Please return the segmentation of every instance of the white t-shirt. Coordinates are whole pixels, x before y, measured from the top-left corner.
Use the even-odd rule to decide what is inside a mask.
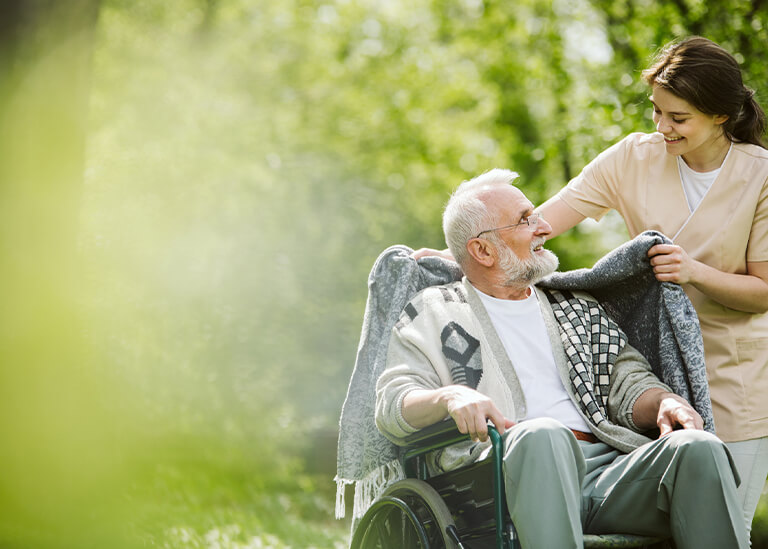
[[[557,370],[550,342],[536,293],[531,288],[531,295],[523,300],[508,300],[494,298],[478,290],[477,292],[513,364],[525,396],[527,407],[526,419],[541,417],[550,417],[556,419],[569,428],[587,432],[591,430],[576,408],[564,387]]]
[[[695,211],[701,201],[718,176],[722,168],[722,163],[719,168],[706,172],[698,172],[689,167],[681,156],[677,156],[677,160],[684,192],[686,197],[690,212]],[[732,144],[723,162],[723,165],[731,152]]]

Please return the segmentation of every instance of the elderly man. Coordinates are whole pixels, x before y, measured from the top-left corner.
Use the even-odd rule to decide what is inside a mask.
[[[701,418],[692,407],[653,375],[644,357],[626,343],[625,335],[589,295],[540,290],[535,283],[558,267],[557,257],[543,247],[551,228],[521,191],[510,184],[517,175],[506,170],[493,170],[459,186],[445,209],[443,223],[447,245],[466,275],[462,281],[426,289],[415,297],[405,308],[391,335],[387,367],[377,382],[376,422],[380,430],[396,444],[409,434],[449,416],[473,440],[435,456],[433,467],[444,471],[482,458],[487,452],[487,421],[491,421],[505,437],[504,471],[509,509],[523,548],[582,548],[584,533],[620,532],[673,537],[678,549],[748,547],[747,535],[736,497],[736,480],[728,452],[716,437],[702,430]],[[661,436],[653,441],[641,434],[658,427]]]

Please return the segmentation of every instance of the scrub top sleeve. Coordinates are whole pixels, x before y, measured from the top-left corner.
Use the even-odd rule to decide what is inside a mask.
[[[768,261],[768,180],[764,182],[761,194],[758,201],[751,229],[747,250],[746,258],[748,262],[761,262]]]
[[[622,173],[622,167],[626,164],[629,136],[604,151],[585,167],[580,174],[571,180],[557,195],[561,200],[584,216],[599,220],[611,209],[616,209],[619,179],[617,175]]]

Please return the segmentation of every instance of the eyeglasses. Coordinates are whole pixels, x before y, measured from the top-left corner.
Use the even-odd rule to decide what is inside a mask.
[[[521,225],[526,225],[530,227],[537,227],[540,217],[540,213],[534,213],[522,219],[521,222],[514,224],[485,230],[480,232],[474,238],[479,238],[483,234],[487,232],[509,229],[510,228],[514,228]]]

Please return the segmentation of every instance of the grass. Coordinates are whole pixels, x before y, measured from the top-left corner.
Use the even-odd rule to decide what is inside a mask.
[[[225,549],[295,548],[300,549],[343,549],[349,545],[349,519],[341,521],[334,519],[335,485],[329,472],[307,473],[302,461],[278,460],[263,453],[257,456],[211,449],[201,450],[198,446],[185,453],[174,453],[174,459],[155,461],[136,477],[131,491],[129,508],[136,511],[129,522],[130,536],[140,547]],[[752,549],[768,548],[768,494],[764,494],[759,504],[752,531]]]
[[[768,493],[765,489],[759,502],[753,523],[751,536],[752,544],[752,549],[768,549]]]
[[[174,466],[157,467],[150,489],[134,495],[142,508],[141,518],[135,529],[136,536],[144,546],[170,548],[250,549],[255,548],[346,548],[348,541],[348,523],[333,518],[335,485],[330,478],[299,474],[291,478],[270,475],[268,471],[242,470],[222,470],[216,467]]]

